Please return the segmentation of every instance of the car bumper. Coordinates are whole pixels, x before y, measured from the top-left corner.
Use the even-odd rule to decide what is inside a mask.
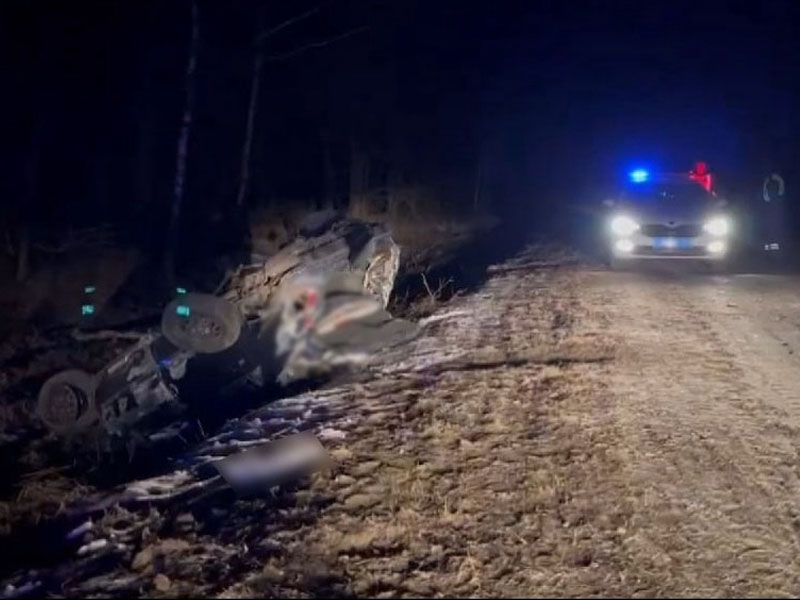
[[[614,238],[611,243],[613,256],[617,259],[664,259],[685,260],[689,259],[716,260],[724,260],[730,251],[730,241],[724,238],[705,235],[693,237],[657,238],[640,234],[636,234],[625,238]],[[620,249],[618,243],[622,239],[626,240],[626,249]]]

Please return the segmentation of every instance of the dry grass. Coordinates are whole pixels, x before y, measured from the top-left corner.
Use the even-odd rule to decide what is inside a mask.
[[[452,279],[439,279],[435,282],[430,282],[425,272],[419,274],[425,291],[416,297],[412,298],[407,294],[402,297],[395,293],[390,300],[389,309],[391,314],[413,320],[419,320],[429,316],[458,294],[454,289],[454,283]]]
[[[613,280],[597,286],[590,279],[607,275],[560,270],[517,272],[492,279],[477,294],[456,298],[448,308],[462,316],[436,322],[414,346],[385,355],[379,376],[355,386],[346,395],[346,416],[331,424],[347,435],[327,445],[334,464],[329,471],[317,473],[278,508],[261,499],[226,504],[225,525],[217,532],[200,532],[160,567],[172,582],[169,593],[225,596],[514,597],[790,595],[800,589],[797,494],[798,423],[791,412],[800,404],[795,390],[780,386],[795,374],[797,364],[773,354],[761,388],[746,370],[760,368],[744,350],[762,350],[768,339],[749,330],[727,333],[710,323],[714,298],[695,299],[674,289],[617,290]],[[434,354],[440,359],[437,367],[411,374],[409,370]],[[157,596],[153,583],[144,592]]]
[[[39,523],[43,519],[52,518],[59,514],[70,504],[75,502],[91,493],[92,489],[71,478],[65,477],[53,472],[49,472],[40,477],[30,478],[22,482],[16,497],[11,500],[0,502],[0,533],[9,534],[13,528],[26,524],[30,525]]]
[[[405,409],[393,416],[363,418],[331,454],[337,463],[332,473],[318,476],[310,488],[315,494],[332,494],[336,500],[317,516],[318,522],[283,538],[294,551],[271,558],[269,583],[261,574],[243,582],[255,593],[295,594],[307,585],[291,575],[298,553],[339,582],[350,593],[367,596],[458,596],[605,595],[630,591],[631,587],[620,580],[620,530],[631,520],[631,508],[622,492],[620,458],[612,451],[619,431],[608,423],[609,399],[595,378],[600,365],[580,362],[608,351],[591,335],[577,334],[568,319],[552,320],[554,309],[576,312],[576,292],[568,276],[556,277],[547,293],[533,292],[528,302],[519,301],[519,292],[541,276],[531,275],[515,284],[508,279],[489,286],[492,299],[463,298],[455,302],[463,310],[478,310],[488,301],[497,311],[478,315],[469,325],[455,325],[439,333],[444,343],[459,346],[482,368],[443,370],[433,386],[406,397]],[[502,359],[511,355],[541,358],[561,356],[567,350],[575,358],[572,364],[544,365],[532,360],[506,365]],[[397,398],[383,396],[377,402],[396,402]]]

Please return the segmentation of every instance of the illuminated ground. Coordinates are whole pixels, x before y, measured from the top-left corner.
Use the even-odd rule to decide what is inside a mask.
[[[495,275],[481,289],[442,306],[414,345],[383,356],[363,382],[334,386],[317,395],[330,410],[324,444],[336,462],[332,472],[317,474],[307,486],[258,500],[175,506],[152,513],[110,514],[119,522],[149,524],[132,535],[127,549],[89,579],[67,581],[65,593],[173,595],[279,596],[645,596],[794,595],[798,588],[800,407],[800,282],[792,277],[694,274],[672,270],[624,273],[570,266],[553,269],[518,269]]]
[[[288,554],[270,560],[262,573],[229,591],[298,589],[306,561],[359,595],[643,595],[788,595],[796,593],[800,481],[797,469],[800,416],[800,376],[795,351],[800,343],[800,287],[794,279],[764,276],[713,277],[680,273],[620,273],[562,270],[552,273],[516,273],[491,281],[485,290],[457,307],[468,313],[443,325],[438,335],[480,362],[505,352],[519,364],[446,372],[393,416],[360,427],[338,450],[343,465],[331,479],[319,480],[319,490],[335,490],[336,500],[314,524],[286,536]],[[525,356],[536,362],[546,357],[566,360],[561,366],[524,363]]]

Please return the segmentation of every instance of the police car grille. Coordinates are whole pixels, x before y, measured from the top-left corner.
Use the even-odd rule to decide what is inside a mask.
[[[650,246],[635,246],[633,254],[637,256],[650,256],[673,257],[679,256],[688,257],[704,257],[709,255],[706,248],[701,246],[686,248],[662,249],[656,249]]]
[[[641,234],[652,237],[695,237],[701,235],[703,227],[699,224],[683,224],[672,227],[662,224],[647,224],[641,226]]]

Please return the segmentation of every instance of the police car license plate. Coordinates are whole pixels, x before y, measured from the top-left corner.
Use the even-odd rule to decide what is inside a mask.
[[[653,248],[661,250],[668,250],[685,249],[691,247],[691,238],[679,237],[661,237],[653,239]]]

